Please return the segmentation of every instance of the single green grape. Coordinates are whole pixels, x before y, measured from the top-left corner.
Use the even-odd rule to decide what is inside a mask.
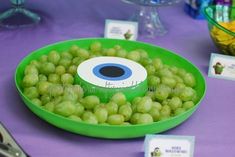
[[[166,85],[172,88],[174,88],[176,84],[176,83],[175,79],[170,77],[162,77],[161,79],[161,83]]]
[[[147,82],[148,80],[148,86],[150,86],[152,88],[156,87],[159,83],[160,85],[160,81],[161,81],[159,77],[153,75],[149,75],[151,76],[148,76]]]
[[[49,95],[54,97],[61,96],[63,94],[64,90],[63,86],[59,84],[53,84],[49,86],[48,89],[48,93]]]
[[[151,115],[147,113],[144,113],[143,115],[142,113],[138,119],[137,124],[146,124],[154,122],[153,121],[153,119]]]
[[[61,65],[65,67],[66,68],[68,68],[71,64],[72,62],[73,61],[67,58],[61,58],[59,62],[59,65]]]
[[[166,99],[161,102],[162,106],[170,104],[169,103],[170,99]]]
[[[63,100],[75,102],[78,100],[78,96],[79,96],[74,89],[75,88],[71,85],[68,85],[64,87]]]
[[[38,79],[39,77],[39,82],[43,81],[47,81],[47,76],[43,74],[39,74]]]
[[[82,58],[83,59],[88,59],[89,57],[89,52],[85,49],[80,49],[78,52],[78,57]]]
[[[28,75],[33,74],[38,75],[39,73],[37,68],[35,67],[37,66],[31,65],[27,65],[24,72],[25,75],[30,74]]]
[[[123,93],[119,92],[117,93],[116,93],[111,97],[110,101],[116,102],[115,103],[119,106],[124,105],[126,102],[126,97]]]
[[[114,102],[110,101],[112,102],[108,102],[106,105],[106,108],[108,112],[108,116],[109,115],[117,114],[118,110],[118,105]]]
[[[45,94],[41,96],[40,99],[43,105],[44,105],[50,102],[51,101],[51,97],[48,95]]]
[[[182,107],[182,102],[180,98],[178,97],[172,97],[169,102],[168,104],[172,110],[176,110],[178,108]]]
[[[79,85],[73,85],[73,89],[76,94],[78,97],[78,99],[80,99],[84,96],[84,92],[82,87]]]
[[[183,79],[177,75],[174,75],[173,77],[176,82],[176,86],[178,83],[184,83]]]
[[[95,115],[91,115],[90,117],[83,121],[90,124],[98,124],[98,121]]]
[[[48,56],[47,55],[43,55],[39,58],[39,62],[44,63],[48,61]]]
[[[156,99],[161,101],[167,99],[169,95],[171,92],[171,88],[163,84],[159,84],[161,85],[157,86],[155,93],[155,97]]]
[[[162,78],[163,77],[169,77],[167,78],[173,77],[173,73],[167,68],[163,68],[161,69],[157,72],[157,75]]]
[[[176,88],[183,88],[187,86],[182,82],[183,83],[177,83],[175,87]]]
[[[50,112],[54,112],[55,106],[56,105],[52,102],[50,102],[46,103],[43,107],[45,109]]]
[[[98,121],[96,117],[93,113],[89,111],[85,111],[82,116],[82,119],[85,123],[86,122],[90,124],[98,124]]]
[[[167,105],[163,105],[161,110],[160,111],[160,116],[163,117],[169,117],[171,113],[171,108]]]
[[[109,48],[108,50],[107,48],[106,55],[109,56],[115,56],[116,54],[116,50],[113,48]]]
[[[179,68],[177,73],[178,77],[179,75],[182,79],[186,74],[187,73],[184,69],[180,68]]]
[[[55,70],[55,74],[60,75],[62,75],[66,73],[66,70],[64,66],[60,65],[58,65]]]
[[[40,97],[39,96],[39,95],[38,91],[36,87],[28,87],[30,88],[25,88],[24,90],[24,94],[27,98],[32,99]]]
[[[190,87],[186,87],[182,89],[179,95],[179,98],[184,101],[188,101],[192,100],[192,99],[194,96],[196,92],[195,91],[195,90]]]
[[[144,113],[146,113],[150,111],[152,107],[152,99],[149,97],[145,96],[144,98],[143,96],[137,105],[137,112]]]
[[[187,101],[183,103],[183,107],[185,110],[189,110],[190,108],[194,107],[194,102],[192,101]]]
[[[123,48],[119,45],[115,45],[113,48],[116,50],[121,50]]]
[[[80,117],[84,112],[85,109],[83,105],[78,102],[74,104],[76,105],[75,106],[76,108],[74,114],[75,115]]]
[[[152,108],[156,108],[160,111],[162,108],[162,107],[161,103],[154,101],[152,103]]]
[[[102,46],[100,42],[93,42],[90,46],[90,50],[95,53],[98,52],[100,52],[102,48]]]
[[[151,65],[147,65],[145,68],[147,72],[148,75],[154,75],[155,71],[155,67],[154,66],[150,64]]]
[[[93,108],[93,113],[95,113],[97,109],[104,108],[107,110],[106,105],[103,103],[101,103],[97,105]]]
[[[72,75],[68,73],[64,73],[66,74],[61,75],[61,80],[62,84],[66,84],[64,85],[69,84],[73,84],[74,83],[74,79]]]
[[[55,51],[51,51],[48,55],[48,61],[54,64],[55,65],[57,65],[58,64],[60,59],[60,54],[59,56],[58,52]]]
[[[155,98],[155,94],[153,90],[155,90],[156,87],[153,87],[149,89],[152,91],[147,91],[145,95],[146,96],[150,97],[153,101]]]
[[[58,114],[66,117],[72,115],[76,110],[76,106],[70,101],[64,101],[60,103],[56,105],[55,104],[54,112]]]
[[[145,66],[153,64],[152,63],[152,59],[150,58],[141,58],[140,60],[140,64],[142,64],[145,68]]]
[[[176,66],[173,66],[169,67],[169,69],[173,74],[177,74],[178,72],[178,68]]]
[[[90,111],[84,111],[81,117],[82,117],[83,122],[84,121],[88,119],[89,119],[90,116],[94,116],[94,114]]]
[[[77,70],[77,66],[75,65],[71,65],[70,67],[69,65],[68,72],[69,73],[74,76],[75,74],[76,76]]]
[[[99,109],[98,107],[94,113],[95,117],[96,115],[96,119],[97,119],[99,123],[103,123],[106,122],[106,121],[108,117],[108,113],[107,109],[103,107],[99,107]]]
[[[40,68],[40,73],[47,75],[48,75],[55,72],[55,65],[54,64],[49,62],[46,62],[42,64]]]
[[[79,47],[76,45],[72,45],[69,50],[69,53],[74,57],[78,57],[78,55]]]
[[[72,60],[73,56],[68,52],[65,51],[61,53],[60,54],[61,59],[65,59]]]
[[[198,96],[195,90],[195,93],[192,98],[192,100],[195,104],[198,100]]]
[[[137,124],[137,123],[139,120],[141,113],[135,113],[131,116],[130,120],[131,124]]]
[[[183,79],[185,84],[190,87],[194,87],[196,85],[196,81],[194,76],[190,73],[188,73],[184,75]]]
[[[185,112],[186,110],[183,108],[177,108],[174,113],[176,116],[181,114]]]
[[[110,115],[107,120],[108,124],[113,125],[120,125],[124,123],[124,116],[119,114],[112,114],[114,115]]]
[[[79,117],[75,115],[70,115],[68,118],[75,121],[80,122],[83,120]]]
[[[49,74],[48,77],[48,81],[55,84],[59,84],[60,82],[60,75],[53,73],[55,74]]]
[[[154,121],[158,121],[160,118],[160,112],[156,107],[152,107],[150,111],[149,112],[149,113],[152,117]]]
[[[137,104],[135,103],[136,104],[132,104],[131,107],[133,113],[137,112]]]
[[[128,53],[127,54],[126,58],[134,61],[139,62],[141,58],[140,53],[137,51],[132,51]]]
[[[184,90],[185,86],[185,85],[180,83],[180,84],[178,83],[175,88],[172,90],[172,92],[171,92],[171,97],[177,96],[176,97],[179,97],[180,94],[181,94],[181,92]],[[181,85],[180,84],[181,84]]]
[[[31,100],[32,103],[38,106],[42,106],[42,103],[40,99],[36,98],[35,98]]]
[[[108,55],[107,54],[108,49],[106,48],[104,48],[101,50],[101,54],[104,56]]]
[[[98,97],[94,95],[89,95],[91,96],[87,96],[83,99],[82,103],[86,109],[90,109],[90,110],[94,108],[94,107],[100,103],[100,101],[99,97]]]
[[[120,106],[120,107],[118,111],[118,113],[124,116],[124,121],[129,121],[130,118],[132,114],[132,110],[131,105],[124,105]]]
[[[80,57],[77,57],[73,58],[71,65],[72,64],[77,66],[84,61],[84,59]],[[89,55],[89,54],[88,53],[88,55]]]
[[[23,86],[26,87],[30,87],[36,85],[38,83],[39,79],[38,75],[34,74],[29,74],[25,75],[22,81],[23,82]]]
[[[127,51],[124,49],[119,49],[121,50],[117,50],[116,56],[119,57],[125,58],[127,54]]]
[[[141,49],[136,50],[140,53],[140,57],[143,58],[149,58],[148,54],[145,50]]]
[[[154,58],[152,61],[152,63],[154,67],[157,71],[163,68],[163,64],[161,59],[157,58]]]
[[[132,105],[135,104],[137,105],[140,101],[142,98],[143,97],[135,97],[132,101]]]
[[[40,62],[36,60],[32,60],[30,63],[31,66],[35,66],[38,70],[40,68],[41,64]]]
[[[49,86],[52,84],[50,82],[44,81],[40,81],[40,83],[39,81],[37,85],[37,89],[39,93],[39,94],[44,95],[42,94],[47,94],[48,92]]]
[[[53,98],[51,96],[51,103],[52,101],[55,105],[62,102],[63,100],[63,96],[57,96]]]

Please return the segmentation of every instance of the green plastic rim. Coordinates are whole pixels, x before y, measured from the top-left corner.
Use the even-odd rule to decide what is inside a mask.
[[[205,95],[206,91],[206,83],[204,78],[199,69],[190,62],[182,57],[165,49],[149,44],[140,42],[132,41],[98,38],[92,38],[88,39],[78,39],[60,42],[39,49],[34,51],[24,58],[19,64],[16,70],[15,75],[15,81],[16,87],[21,97],[25,104],[31,111],[44,120],[53,125],[68,131],[79,134],[92,137],[106,138],[113,139],[122,139],[139,137],[144,136],[151,133],[159,133],[165,131],[174,127],[180,124],[190,117],[195,111],[199,106]],[[52,50],[63,51],[67,49],[73,45],[77,45],[84,48],[88,48],[91,43],[96,41],[100,42],[105,48],[111,47],[118,44],[124,48],[128,51],[136,49],[142,49],[146,50],[151,58],[159,57],[163,60],[165,64],[174,65],[180,68],[183,68],[187,71],[193,73],[196,78],[197,84],[195,88],[198,96],[198,100],[195,106],[187,111],[177,116],[168,119],[153,123],[149,124],[127,125],[118,126],[112,125],[100,125],[90,124],[83,122],[77,122],[61,116],[50,112],[32,103],[23,93],[21,84],[24,74],[24,70],[31,60],[39,58],[41,55],[49,53]]]
[[[204,8],[204,14],[208,22],[213,25],[217,27],[230,35],[235,36],[235,32],[233,32],[220,25],[215,19],[210,16],[209,12],[212,11],[214,12],[216,6],[212,5],[209,6]],[[235,7],[231,7],[228,9],[232,10],[235,9]]]

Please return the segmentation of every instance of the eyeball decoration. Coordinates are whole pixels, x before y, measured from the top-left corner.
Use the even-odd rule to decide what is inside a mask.
[[[128,100],[131,100],[138,96],[143,96],[146,92],[148,88],[147,85],[147,73],[144,67],[138,63],[124,58],[116,57],[110,57],[97,57],[87,60],[83,62],[78,66],[77,71],[76,83],[80,84],[86,92],[87,95],[95,94],[100,96],[100,99],[107,102],[109,98],[117,92],[121,92],[125,94]]]

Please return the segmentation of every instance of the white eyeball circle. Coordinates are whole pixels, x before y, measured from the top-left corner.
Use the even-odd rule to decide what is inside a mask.
[[[124,58],[116,57],[97,57],[95,58],[89,59],[83,62],[78,66],[77,71],[78,76],[84,81],[85,81],[96,86],[107,88],[125,88],[135,86],[142,82],[146,80],[147,76],[147,73],[144,67],[138,63]]]

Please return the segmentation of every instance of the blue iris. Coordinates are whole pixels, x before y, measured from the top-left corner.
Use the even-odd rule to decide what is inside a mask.
[[[131,69],[126,66],[121,64],[111,63],[103,63],[105,64],[100,64],[94,67],[93,70],[94,75],[100,78],[105,80],[118,81],[123,80],[129,78],[132,74],[132,73]]]

